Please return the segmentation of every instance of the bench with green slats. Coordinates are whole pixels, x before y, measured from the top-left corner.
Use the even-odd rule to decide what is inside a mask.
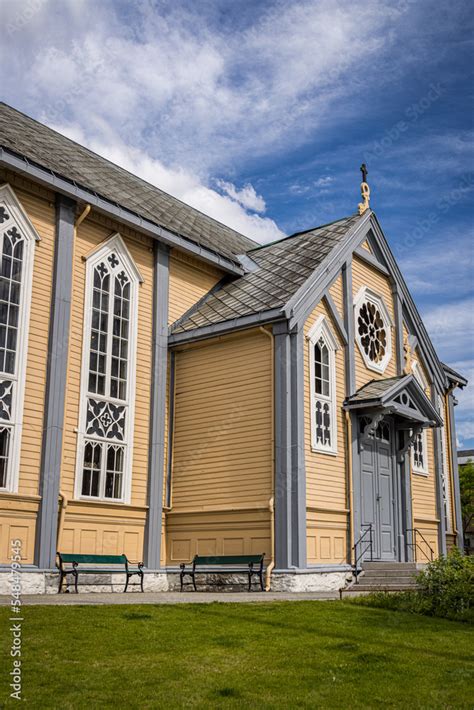
[[[61,593],[63,582],[67,577],[68,573],[72,575],[74,579],[75,592],[78,593],[78,583],[79,573],[101,574],[102,573],[115,573],[123,571],[126,576],[124,594],[128,589],[130,578],[135,575],[139,575],[141,592],[143,592],[143,563],[139,563],[135,565],[131,564],[125,554],[119,555],[106,555],[63,553],[57,552],[59,563],[57,564],[60,575],[58,593]]]
[[[197,572],[216,574],[245,573],[248,575],[248,590],[250,593],[252,586],[252,580],[255,575],[262,591],[264,590],[263,577],[264,559],[265,555],[247,555],[195,556],[189,569],[183,562],[180,566],[181,571],[180,576],[181,591],[183,591],[185,584],[191,584],[197,592],[196,577]],[[187,576],[191,578],[190,582],[184,581]]]

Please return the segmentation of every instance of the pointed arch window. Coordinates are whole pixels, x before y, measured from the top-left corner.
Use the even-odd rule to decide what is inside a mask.
[[[34,249],[35,241],[39,241],[39,237],[12,189],[6,184],[0,187],[0,490],[16,492],[18,488],[19,466],[23,413],[23,404],[27,358],[27,340],[29,327]]]
[[[335,354],[338,347],[338,343],[325,317],[321,315],[308,333],[309,348],[311,408],[311,446],[314,451],[337,454],[336,384]]]
[[[133,423],[134,417],[136,339],[138,296],[138,285],[142,279],[120,235],[116,234],[87,258],[82,382],[76,486],[76,497],[124,502],[130,501]]]
[[[427,433],[427,429],[423,429],[416,437],[412,446],[412,468],[413,472],[424,475],[428,475],[429,471],[428,466]],[[425,394],[428,396],[428,383],[420,365],[415,359],[412,365],[412,371],[415,378]]]

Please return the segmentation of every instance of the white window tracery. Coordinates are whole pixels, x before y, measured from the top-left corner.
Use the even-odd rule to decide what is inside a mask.
[[[336,403],[336,378],[335,355],[338,345],[337,341],[325,317],[321,315],[308,333],[309,348],[311,407],[311,445],[313,450],[326,453],[337,453],[337,426]]]
[[[87,257],[83,365],[76,486],[76,497],[127,502],[130,498],[135,374],[138,285],[142,279],[120,235],[116,234]]]
[[[39,236],[9,185],[2,185],[0,189],[0,490],[16,492],[18,488],[19,464],[22,429],[24,392],[27,361],[27,342],[29,327],[34,253],[35,241],[39,241]]]
[[[363,359],[368,368],[380,373],[384,372],[392,356],[392,335],[391,331],[393,323],[383,298],[367,287],[363,287],[358,293],[354,301],[355,334],[357,343]]]
[[[412,446],[412,468],[415,473],[426,475],[429,473],[428,464],[427,431],[424,427],[421,432],[417,434]],[[421,367],[415,359],[412,363],[412,371],[415,378],[425,394],[427,393],[428,383]]]

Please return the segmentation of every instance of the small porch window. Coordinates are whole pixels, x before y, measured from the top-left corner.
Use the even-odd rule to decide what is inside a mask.
[[[337,341],[324,316],[320,316],[308,334],[309,348],[311,408],[311,446],[314,451],[333,454],[337,452],[336,382],[335,354],[338,347]]]

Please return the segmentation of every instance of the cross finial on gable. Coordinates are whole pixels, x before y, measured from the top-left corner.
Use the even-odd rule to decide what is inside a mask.
[[[362,174],[361,193],[362,198],[363,202],[358,204],[358,210],[360,215],[364,214],[365,211],[369,208],[370,196],[370,189],[366,181],[368,173],[367,167],[365,163],[363,163],[360,168]]]

